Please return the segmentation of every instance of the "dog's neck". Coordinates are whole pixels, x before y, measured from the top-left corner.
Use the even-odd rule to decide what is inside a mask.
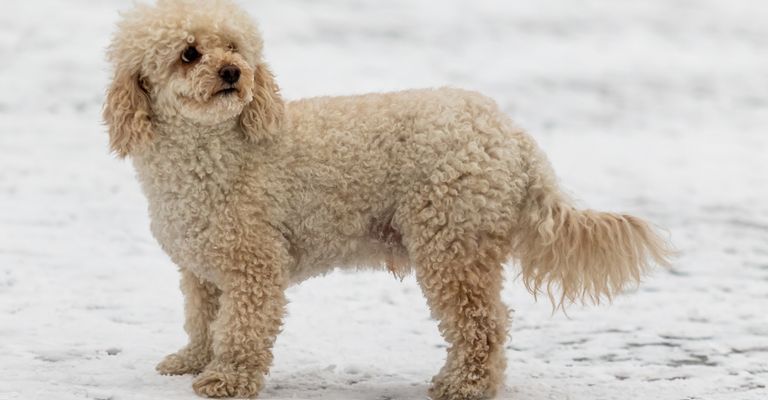
[[[150,145],[133,155],[133,161],[145,191],[152,202],[152,195],[163,193],[183,198],[187,194],[204,192],[209,195],[228,191],[237,177],[245,160],[245,150],[247,145],[235,119],[214,125],[199,125],[177,118],[169,120],[158,119],[154,121],[155,137]]]
[[[178,115],[168,117],[164,117],[156,116],[153,120],[153,126],[160,139],[164,138],[178,142],[188,143],[194,141],[196,146],[204,145],[212,139],[220,137],[232,135],[238,133],[238,118],[233,118],[218,123],[210,124],[203,124],[188,120]]]

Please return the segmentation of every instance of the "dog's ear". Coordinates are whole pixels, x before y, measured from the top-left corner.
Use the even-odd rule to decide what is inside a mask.
[[[151,109],[149,96],[138,73],[133,74],[117,71],[113,81],[108,91],[103,113],[103,117],[109,129],[110,145],[111,150],[122,158],[139,146],[150,141],[154,135],[151,118]]]
[[[254,87],[253,100],[243,109],[240,119],[240,123],[247,139],[255,142],[260,140],[269,139],[277,134],[283,123],[285,111],[284,103],[280,94],[278,85],[275,82],[273,75],[265,63],[260,63],[256,68],[254,74]]]

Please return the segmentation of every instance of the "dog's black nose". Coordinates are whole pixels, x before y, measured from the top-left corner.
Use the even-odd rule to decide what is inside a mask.
[[[240,76],[241,71],[238,67],[231,65],[227,65],[220,69],[219,74],[224,81],[229,84],[233,84],[237,82]]]

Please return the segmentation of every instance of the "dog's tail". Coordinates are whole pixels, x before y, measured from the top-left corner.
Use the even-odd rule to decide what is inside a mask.
[[[576,210],[558,188],[555,176],[546,158],[531,139],[526,137],[523,141],[524,152],[529,155],[528,168],[530,182],[525,202],[522,206],[521,227],[515,235],[514,254],[522,268],[522,279],[527,289],[535,295],[545,291],[555,307],[562,307],[567,303],[590,300],[598,304],[601,298],[610,299],[629,284],[638,283],[643,273],[653,263],[669,266],[668,259],[673,252],[667,243],[644,221],[634,216],[588,210]]]

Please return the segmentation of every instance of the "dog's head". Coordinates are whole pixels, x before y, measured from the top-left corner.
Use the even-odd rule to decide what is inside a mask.
[[[141,5],[123,15],[108,52],[108,58],[115,68],[113,81],[108,91],[104,112],[104,118],[109,128],[111,149],[121,157],[150,142],[155,135],[157,122],[182,120],[199,126],[212,126],[237,119],[244,134],[249,140],[261,140],[273,135],[279,128],[284,111],[283,103],[271,72],[262,58],[263,41],[255,25],[245,13],[229,0],[196,1],[192,0],[159,0],[155,6]]]

